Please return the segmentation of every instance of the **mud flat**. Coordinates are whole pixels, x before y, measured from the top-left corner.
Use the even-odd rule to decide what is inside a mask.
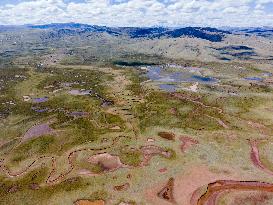
[[[234,192],[243,191],[255,191],[268,192],[273,193],[273,184],[263,182],[253,181],[241,181],[225,180],[221,180],[212,183],[208,185],[208,187],[206,193],[199,198],[198,201],[197,205],[217,205],[217,198],[222,194],[225,192],[230,191],[236,191]]]
[[[88,159],[89,163],[96,164],[94,165],[99,165],[102,169],[104,171],[114,171],[120,168],[124,167],[126,166],[122,164],[118,156],[114,156],[107,153],[102,153],[104,154],[100,154],[92,156]]]

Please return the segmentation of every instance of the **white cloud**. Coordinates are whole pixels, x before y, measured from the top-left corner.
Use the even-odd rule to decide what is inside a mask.
[[[208,26],[273,26],[273,12],[265,12],[266,5],[273,2],[273,0],[191,0],[113,0],[86,0],[85,3],[76,3],[74,2],[66,3],[62,0],[32,0],[14,5],[8,5],[0,7],[0,24],[39,24],[57,22],[75,22],[113,26],[152,26],[156,25],[171,26],[187,26],[189,25]]]

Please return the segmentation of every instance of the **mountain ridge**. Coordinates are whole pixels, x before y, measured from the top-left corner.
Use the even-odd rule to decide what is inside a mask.
[[[198,38],[206,40],[213,42],[220,42],[227,34],[231,34],[231,32],[210,27],[185,27],[179,28],[157,27],[112,27],[92,25],[87,24],[71,23],[53,23],[55,24],[33,25],[29,25],[28,28],[37,29],[49,29],[53,31],[50,34],[51,37],[62,37],[62,35],[80,35],[80,34],[96,32],[101,33],[105,32],[111,35],[125,35],[131,38],[151,38],[149,39],[167,37],[174,38],[185,37],[185,36],[189,37]]]

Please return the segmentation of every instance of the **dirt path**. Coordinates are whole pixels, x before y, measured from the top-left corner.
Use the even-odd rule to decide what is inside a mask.
[[[224,123],[221,119],[208,115],[204,115],[214,120],[221,126],[226,129],[227,129],[230,127]]]
[[[254,165],[259,169],[271,175],[273,175],[273,171],[269,169],[266,165],[264,165],[260,158],[259,148],[258,147],[259,143],[261,143],[261,141],[255,140],[249,140],[250,146],[251,146],[251,150],[250,157]]]
[[[176,98],[189,101],[195,104],[201,105],[202,107],[207,108],[211,108],[217,110],[217,111],[219,114],[223,114],[223,110],[221,108],[212,106],[206,105],[202,102],[201,102],[196,99],[192,99],[186,96],[182,96],[184,95],[177,93],[172,94],[170,95]]]
[[[114,138],[111,144],[107,146],[99,148],[84,148],[75,150],[69,153],[68,157],[67,158],[69,165],[69,169],[65,172],[54,178],[53,176],[56,172],[56,157],[52,156],[42,156],[38,158],[31,163],[25,168],[18,172],[14,173],[5,165],[4,164],[4,160],[0,161],[0,167],[5,174],[9,177],[18,177],[25,174],[35,165],[39,163],[42,164],[42,162],[49,160],[51,163],[51,170],[49,175],[46,181],[46,184],[51,185],[56,183],[60,181],[65,177],[71,173],[75,167],[74,162],[77,159],[73,157],[75,154],[86,151],[101,151],[112,148],[122,137],[117,137],[115,138]]]

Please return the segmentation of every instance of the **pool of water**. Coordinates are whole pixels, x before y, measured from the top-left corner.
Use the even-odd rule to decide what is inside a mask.
[[[164,67],[156,66],[150,66],[148,67],[147,68],[147,72],[146,76],[150,79],[154,81],[167,82],[179,83],[180,82],[197,82],[202,84],[206,84],[215,83],[218,81],[216,78],[208,77],[200,75],[194,74],[193,73],[186,70],[184,70],[180,72],[166,72],[168,71],[162,68]]]
[[[244,80],[255,81],[263,81],[263,78],[259,77],[248,77],[243,79],[246,79]]]
[[[41,103],[46,102],[50,99],[47,97],[43,97],[39,98],[34,98],[33,101],[35,103]]]
[[[159,87],[161,89],[168,92],[176,92],[177,90],[177,86],[176,85],[166,84],[160,84]]]
[[[269,72],[265,72],[264,74],[263,72],[263,76],[268,77],[272,77],[273,75],[273,74]]]
[[[31,109],[36,112],[39,113],[43,113],[49,111],[49,110],[50,109],[46,108],[32,107]]]
[[[72,89],[74,90],[70,90],[68,93],[72,95],[79,95],[83,96],[84,95],[88,95],[92,94],[92,91],[90,90],[80,90]]]

